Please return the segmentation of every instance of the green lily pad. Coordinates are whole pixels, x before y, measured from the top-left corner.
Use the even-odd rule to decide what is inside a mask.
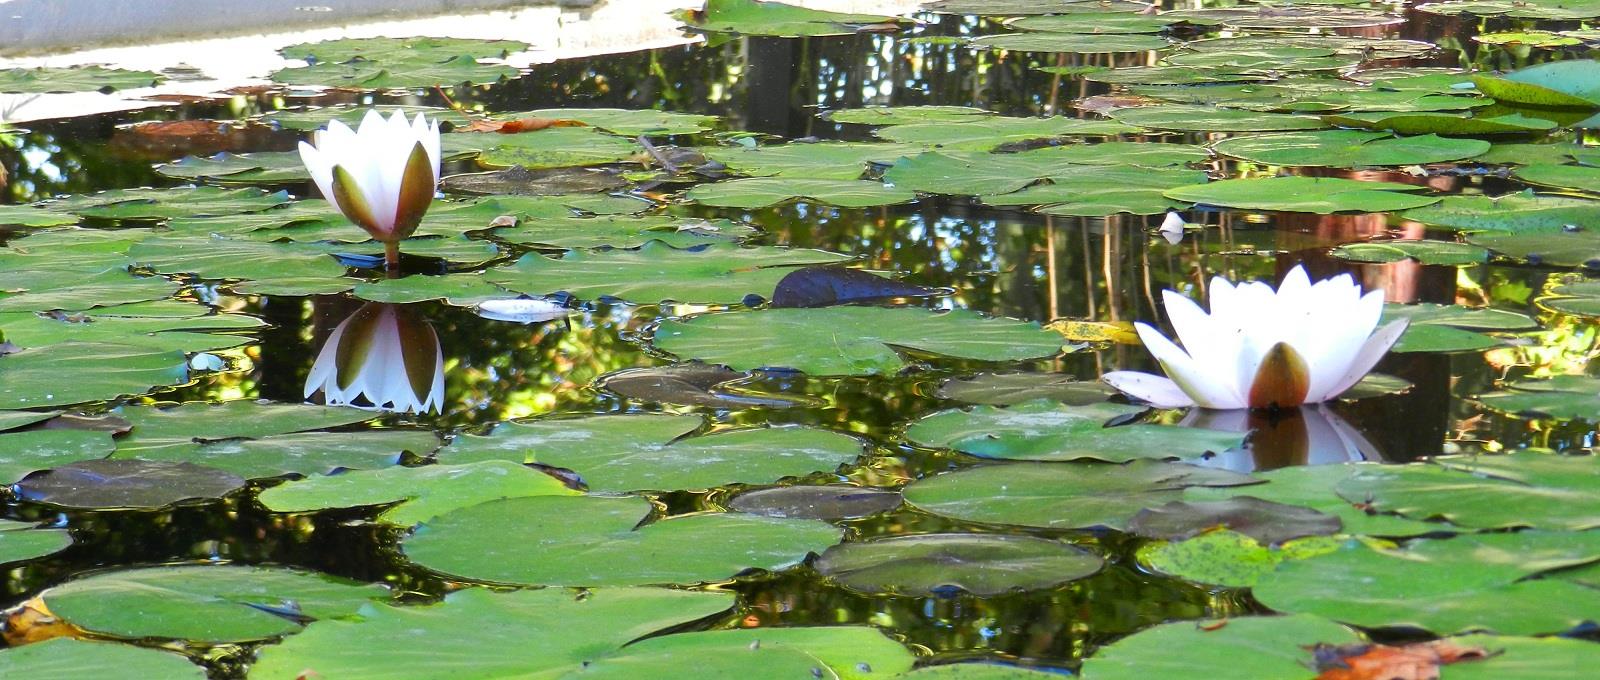
[[[0,225],[9,226],[34,227],[49,227],[71,225],[78,223],[78,218],[71,214],[42,209],[36,206],[24,206],[0,205]]]
[[[47,421],[59,415],[61,411],[0,411],[0,432],[12,430],[36,423]]]
[[[1600,558],[1600,541],[1579,533],[1521,533],[1487,535],[1423,541],[1406,550],[1379,550],[1354,542],[1316,558],[1284,561],[1275,572],[1264,575],[1252,589],[1255,598],[1277,611],[1317,615],[1363,627],[1415,627],[1442,634],[1489,629],[1504,634],[1538,634],[1564,631],[1588,619],[1600,604],[1600,592],[1558,579],[1523,580],[1529,576],[1556,566],[1569,566]]]
[[[1013,33],[978,37],[971,42],[973,46],[985,48],[1026,52],[1067,53],[1081,53],[1088,54],[1140,52],[1165,49],[1171,45],[1166,39],[1154,35],[1068,33],[1037,32],[1033,33]]]
[[[1482,34],[1473,36],[1474,41],[1485,44],[1518,46],[1540,48],[1553,48],[1578,45],[1583,44],[1583,40],[1579,38],[1546,31],[1512,31]]]
[[[1223,677],[1295,680],[1306,678],[1312,673],[1312,648],[1319,644],[1338,645],[1361,643],[1363,639],[1356,631],[1322,617],[1298,616],[1254,616],[1230,618],[1218,621],[1177,621],[1151,627],[1099,649],[1083,662],[1081,673],[1084,680],[1128,680],[1158,677],[1182,680]]]
[[[981,406],[968,410],[956,409],[939,412],[913,423],[906,431],[907,439],[920,446],[951,449],[986,458],[1040,461],[1068,461],[1088,458],[1118,463],[1141,458],[1191,458],[1240,446],[1244,438],[1241,433],[1162,425],[1140,424],[1108,426],[1106,422],[1143,412],[1143,407],[1106,403],[1072,407],[1049,400],[1038,400],[1007,407]]]
[[[1482,635],[1470,635],[1451,639],[1452,642],[1467,646],[1479,646],[1497,652],[1490,657],[1448,669],[1450,680],[1484,680],[1513,677],[1528,680],[1559,680],[1569,677],[1596,662],[1597,648],[1585,640],[1557,637],[1543,637],[1535,638]]]
[[[531,218],[520,220],[516,227],[495,229],[494,236],[500,240],[530,246],[558,248],[636,248],[657,240],[675,248],[689,248],[695,246],[742,239],[757,233],[750,225],[722,219],[714,220],[656,215],[645,216],[619,216]]]
[[[250,338],[232,332],[253,330],[266,324],[259,318],[241,314],[206,314],[208,308],[184,302],[158,301],[98,308],[69,315],[37,315],[25,312],[0,312],[0,326],[5,329],[7,339],[21,346],[38,347],[60,343],[112,343],[161,350],[208,351],[233,347],[250,342]],[[184,312],[174,311],[173,306],[190,310]],[[157,313],[146,315],[144,309],[152,309]]]
[[[1436,45],[1427,41],[1375,38],[1329,34],[1317,35],[1272,33],[1266,34],[1215,38],[1191,41],[1185,44],[1186,49],[1201,51],[1239,52],[1290,47],[1334,50],[1338,54],[1361,55],[1367,60],[1386,60],[1421,56],[1438,50]],[[1268,17],[1281,8],[1258,6],[1245,9]]]
[[[1115,391],[1099,381],[1080,381],[1070,376],[1054,373],[984,373],[968,378],[952,379],[942,383],[936,393],[937,397],[969,403],[1005,406],[1040,399],[1048,399],[1071,405],[1087,405],[1106,401]]]
[[[831,12],[760,0],[706,0],[703,9],[677,14],[690,29],[706,32],[723,32],[759,36],[802,37],[852,34],[867,26],[893,25],[902,20],[890,16]]]
[[[281,50],[284,57],[319,62],[341,62],[355,59],[380,60],[398,56],[405,59],[429,59],[440,61],[463,55],[478,58],[499,58],[514,52],[528,49],[529,45],[517,41],[469,39],[441,37],[380,37],[376,38],[349,38],[291,45]]]
[[[39,642],[0,650],[0,674],[9,677],[51,678],[59,680],[93,680],[105,678],[163,678],[173,680],[205,680],[207,676],[204,669],[178,654],[124,644],[66,638],[56,638]]]
[[[948,595],[957,591],[983,596],[1042,589],[1093,575],[1101,569],[1105,561],[1091,552],[1061,541],[1021,536],[970,534],[926,534],[893,537],[835,545],[824,552],[814,565],[818,572],[849,589],[872,594],[888,593],[905,596]]]
[[[1348,501],[1365,503],[1381,512],[1392,512],[1418,519],[1441,517],[1456,525],[1480,528],[1529,527],[1544,529],[1583,530],[1600,526],[1600,510],[1580,499],[1593,495],[1600,484],[1600,468],[1593,457],[1554,455],[1524,452],[1497,456],[1438,458],[1434,464],[1363,468],[1338,483],[1335,491]]]
[[[49,271],[40,271],[40,280],[27,288],[28,292],[12,295],[0,294],[0,312],[65,310],[80,311],[93,308],[164,299],[178,292],[179,285],[163,278],[135,276],[122,269],[112,269],[87,276],[49,276]]]
[[[745,370],[761,368],[787,368],[815,375],[840,375],[894,373],[909,365],[896,348],[934,355],[994,361],[1012,361],[1053,356],[1062,349],[1062,337],[1031,322],[1002,318],[988,318],[967,310],[939,312],[915,308],[875,308],[846,306],[811,309],[766,309],[749,312],[711,314],[663,322],[656,330],[652,343],[665,352]]]
[[[969,521],[1051,528],[1120,527],[1139,510],[1179,498],[1186,486],[1236,486],[1257,483],[1255,478],[1227,471],[1173,463],[1141,460],[1122,465],[1094,463],[1022,463],[984,466],[924,478],[910,485],[905,492],[907,502],[931,513]]]
[[[141,509],[164,508],[184,503],[212,501],[232,493],[245,486],[246,480],[227,471],[186,462],[150,461],[131,459],[94,459],[59,465],[27,475],[13,486],[13,492],[19,499],[67,508],[88,510]]]
[[[1159,33],[1169,26],[1184,20],[1172,17],[1120,12],[1081,12],[1077,13],[1026,17],[1007,23],[1009,27],[1023,30],[1080,34]]]
[[[290,201],[285,192],[270,193],[256,188],[226,189],[211,187],[180,187],[156,189],[121,189],[50,200],[43,205],[50,210],[73,213],[80,216],[112,220],[149,220],[171,218],[228,215],[261,211]]]
[[[1481,350],[1502,344],[1502,340],[1476,331],[1509,331],[1529,329],[1538,326],[1534,320],[1520,313],[1488,308],[1470,308],[1452,305],[1439,305],[1423,303],[1411,305],[1388,304],[1385,308],[1383,322],[1401,318],[1409,319],[1411,325],[1391,350],[1395,352],[1452,352]]]
[[[1448,139],[1432,135],[1399,138],[1383,133],[1352,130],[1329,130],[1313,132],[1279,134],[1231,138],[1218,143],[1214,148],[1221,154],[1268,165],[1350,167],[1426,164],[1458,160],[1478,155],[1489,150],[1491,143],[1479,140]]]
[[[65,529],[39,528],[31,523],[0,519],[0,564],[19,562],[49,555],[60,551],[72,544],[72,538]],[[0,669],[4,669],[4,661],[0,661]]]
[[[1404,20],[1396,15],[1364,9],[1324,5],[1282,6],[1250,5],[1246,6],[1180,10],[1164,14],[1173,18],[1190,18],[1219,23],[1230,28],[1267,29],[1317,28],[1324,29],[1369,27],[1399,23]]]
[[[997,16],[1017,16],[1057,14],[1121,12],[1138,12],[1147,5],[1119,0],[937,0],[924,4],[924,10],[947,14]]]
[[[18,68],[0,70],[0,93],[34,93],[105,92],[154,86],[164,79],[160,74],[144,71],[107,68],[96,65],[60,67]]]
[[[390,506],[377,516],[380,521],[401,526],[411,526],[457,509],[499,499],[529,496],[577,494],[553,477],[515,463],[490,460],[462,465],[431,465],[419,467],[392,467],[292,481],[263,491],[260,495],[262,505],[275,512],[311,512],[329,509],[385,505]]]
[[[162,273],[186,273],[209,279],[261,279],[293,276],[314,277],[337,277],[344,273],[345,267],[320,248],[296,244],[265,243],[247,240],[196,236],[168,236],[153,238],[134,244],[127,254],[139,264]]]
[[[839,485],[814,486],[810,484],[759,489],[738,494],[727,504],[730,509],[745,513],[784,518],[835,520],[865,517],[889,511],[899,507],[903,499],[898,492],[866,487]]]
[[[1588,281],[1563,284],[1550,289],[1549,295],[1538,299],[1538,304],[1542,307],[1562,313],[1577,316],[1600,317],[1600,282]],[[1561,379],[1567,376],[1556,376]]]
[[[1466,241],[1487,248],[1498,254],[1523,260],[1532,265],[1558,267],[1583,267],[1589,269],[1600,269],[1600,236],[1586,230],[1570,233],[1505,233],[1483,232],[1467,234]]]
[[[156,172],[164,176],[189,180],[213,179],[223,183],[281,183],[310,181],[311,177],[298,152],[260,152],[248,154],[234,154],[222,153],[209,157],[188,156],[177,161],[157,166]]]
[[[1237,496],[1226,500],[1195,502],[1176,500],[1163,505],[1143,509],[1130,520],[1126,529],[1129,533],[1168,541],[1187,539],[1220,527],[1269,545],[1280,544],[1294,539],[1338,533],[1343,525],[1337,516],[1325,514],[1314,509],[1267,501],[1248,496]]]
[[[290,474],[304,476],[332,473],[339,470],[380,468],[399,464],[404,452],[426,457],[441,445],[438,437],[431,432],[411,430],[377,430],[361,432],[320,432],[274,435],[257,439],[227,440],[197,445],[137,449],[131,454],[119,452],[114,458],[136,457],[143,460],[161,460],[190,462],[227,471],[248,479],[271,478]]]
[[[48,346],[29,348],[0,358],[0,409],[55,407],[142,393],[154,387],[183,383],[188,379],[188,361],[182,351],[150,349],[146,347],[102,342],[65,342]]]
[[[1600,167],[1540,164],[1518,168],[1512,175],[1518,179],[1533,184],[1600,194]]]
[[[924,123],[890,126],[877,129],[873,134],[890,141],[929,147],[960,150],[989,151],[1005,144],[1079,136],[1105,136],[1136,132],[1137,128],[1116,121],[1094,120],[1062,117],[1042,118],[1024,118],[993,116],[967,122],[953,123]]]
[[[370,107],[350,105],[293,109],[286,109],[267,112],[259,116],[262,122],[286,129],[308,131],[326,127],[331,120],[338,120],[352,127],[357,127]],[[465,126],[473,120],[467,115],[450,108],[425,106],[388,104],[378,108],[386,116],[400,111],[409,119],[420,113],[430,120],[436,120],[446,125]]]
[[[1155,571],[1192,581],[1234,588],[1252,587],[1263,576],[1272,572],[1284,561],[1311,558],[1336,550],[1345,540],[1334,537],[1319,536],[1289,541],[1281,545],[1267,546],[1246,535],[1223,529],[1208,532],[1176,542],[1159,541],[1143,545],[1136,553],[1140,562]]]
[[[1419,5],[1417,9],[1423,12],[1448,16],[1467,14],[1483,17],[1494,16],[1504,16],[1516,18],[1566,20],[1592,18],[1600,15],[1600,5],[1582,0],[1466,0],[1454,2],[1442,2]]]
[[[615,492],[643,490],[705,489],[735,483],[766,483],[819,471],[830,471],[857,458],[863,452],[861,443],[848,435],[807,427],[776,427],[717,431],[710,434],[689,436],[704,425],[701,417],[682,415],[614,415],[567,419],[545,419],[500,424],[489,436],[461,435],[438,454],[441,461],[451,463],[504,460],[563,468],[576,472],[593,492]]]
[[[983,202],[990,205],[1038,205],[1037,212],[1055,215],[1078,216],[1105,216],[1123,213],[1139,215],[1158,214],[1187,205],[1165,198],[1164,192],[1177,187],[1205,183],[1208,177],[1204,171],[1127,166],[1088,166],[1050,175],[1048,183],[1034,185],[1014,193],[984,197]]]
[[[95,431],[38,429],[22,432],[0,434],[0,485],[9,486],[33,472],[75,462],[107,458],[115,447],[109,433]]]
[[[1160,66],[1146,66],[1111,69],[1087,74],[1083,76],[1086,80],[1111,84],[1160,86],[1260,82],[1274,80],[1271,75],[1264,73],[1237,72],[1232,70],[1204,67]],[[1044,67],[1040,71],[1053,72],[1053,67]]]
[[[1483,93],[1500,101],[1534,106],[1600,108],[1600,81],[1593,77],[1597,62],[1591,59],[1574,59],[1540,64],[1499,76],[1475,75],[1472,80]],[[1592,12],[1600,15],[1600,7],[1595,7]]]
[[[1415,112],[1365,112],[1343,113],[1325,116],[1326,120],[1339,126],[1386,130],[1405,135],[1457,135],[1526,134],[1543,132],[1558,128],[1557,122],[1545,119],[1523,116],[1516,113],[1489,117],[1476,117],[1466,114],[1419,111]]]
[[[841,531],[822,521],[783,519],[740,514],[694,514],[641,523],[653,513],[650,501],[639,497],[543,496],[504,499],[461,508],[428,521],[400,543],[405,553],[416,564],[454,577],[498,583],[534,585],[597,586],[700,583],[727,580],[748,569],[778,570],[800,563],[808,552],[819,552],[838,541]]]
[[[343,39],[289,46],[281,50],[287,58],[308,60],[310,66],[281,69],[270,76],[274,81],[291,85],[317,85],[354,89],[412,88],[450,85],[491,83],[519,76],[520,70],[510,66],[480,63],[477,59],[502,57],[511,52],[527,49],[527,44],[511,41],[494,41],[423,37],[397,38],[377,38]]]
[[[309,621],[350,616],[367,603],[388,596],[386,587],[362,584],[325,575],[274,567],[219,566],[168,566],[100,572],[47,589],[40,596],[55,616],[95,634],[121,638],[160,638],[212,643],[232,643],[264,640],[301,631]]]
[[[1359,262],[1391,263],[1410,259],[1428,265],[1459,266],[1482,264],[1488,261],[1490,252],[1479,246],[1448,241],[1428,240],[1395,240],[1356,243],[1343,245],[1333,249],[1330,254],[1342,259]]]
[[[816,180],[857,180],[871,163],[891,164],[903,156],[914,156],[922,151],[921,146],[900,144],[832,141],[812,143],[793,143],[752,147],[712,147],[701,149],[709,159],[722,163],[734,172],[744,175]],[[919,121],[925,116],[903,117],[883,115],[888,121],[880,124],[896,124]],[[839,115],[873,110],[835,111]],[[872,119],[846,115],[847,121]],[[963,115],[955,121],[973,119],[973,115]]]
[[[839,123],[874,125],[895,125],[917,123],[957,123],[994,115],[991,111],[967,106],[914,105],[910,106],[889,106],[831,110],[821,114],[824,119]],[[861,144],[839,143],[860,146]]]
[[[1222,132],[1312,130],[1329,126],[1317,117],[1173,104],[1164,104],[1116,109],[1106,114],[1119,121],[1140,127],[1164,130]]]
[[[531,674],[553,678],[586,676],[665,677],[692,665],[718,677],[754,677],[764,674],[807,676],[816,668],[837,679],[870,680],[864,668],[891,675],[908,669],[914,658],[903,646],[866,627],[772,628],[694,632],[651,636],[723,612],[734,604],[733,594],[648,588],[609,588],[579,593],[557,589],[499,592],[471,588],[448,594],[442,602],[423,606],[367,607],[359,620],[321,622],[279,644],[264,647],[250,670],[253,678],[290,678],[309,667],[331,677],[362,680],[415,675],[489,678]],[[469,628],[480,632],[467,636],[458,633]]]
[[[117,440],[118,453],[126,457],[138,457],[164,447],[187,448],[200,441],[258,438],[341,426],[372,420],[377,414],[356,408],[272,403],[244,399],[217,404],[189,402],[166,408],[125,405],[115,412],[132,425],[132,431]]]
[[[1430,207],[1408,210],[1401,217],[1431,225],[1465,231],[1528,232],[1558,233],[1570,230],[1569,225],[1591,224],[1600,219],[1600,201],[1570,197],[1535,194],[1530,191],[1508,194],[1493,198],[1482,196],[1450,196]]]
[[[811,179],[784,177],[755,177],[698,185],[684,194],[685,198],[709,206],[752,209],[766,207],[793,200],[799,200],[849,208],[856,208],[897,204],[913,200],[917,197],[913,191],[891,187],[875,181],[857,180]]]
[[[751,295],[770,297],[778,281],[795,266],[831,263],[849,259],[844,255],[823,251],[769,247],[743,248],[731,245],[715,245],[696,250],[679,250],[655,241],[637,250],[569,251],[560,260],[529,253],[513,264],[492,269],[484,275],[485,280],[517,292],[536,296],[565,291],[582,299],[618,298],[643,303],[654,303],[663,301],[736,303]]]
[[[1345,500],[1333,491],[1339,483],[1370,466],[1355,464],[1337,465],[1301,465],[1254,473],[1257,478],[1265,480],[1265,484],[1222,488],[1197,487],[1186,489],[1181,498],[1191,501],[1209,501],[1230,499],[1245,496],[1282,504],[1308,508],[1340,519],[1342,529],[1346,534],[1386,537],[1405,537],[1456,531],[1452,525],[1436,522],[1424,522],[1374,510],[1356,501]]]
[[[1247,72],[1265,70],[1284,72],[1301,71],[1324,71],[1345,69],[1361,62],[1360,56],[1338,54],[1336,50],[1325,48],[1312,48],[1288,46],[1235,52],[1212,51],[1200,52],[1186,52],[1168,56],[1164,61],[1172,65],[1242,71]]]
[[[691,134],[709,131],[719,120],[714,116],[648,109],[592,108],[557,108],[515,113],[497,113],[492,117],[497,120],[515,120],[532,118],[579,121],[589,126],[627,137]]]
[[[1306,212],[1325,214],[1337,212],[1380,212],[1420,207],[1439,202],[1440,197],[1410,193],[1422,190],[1426,187],[1390,182],[1353,180],[1329,177],[1283,176],[1279,177],[1236,179],[1177,187],[1163,192],[1166,197],[1176,200],[1238,209]]]
[[[351,290],[355,297],[365,300],[395,304],[405,304],[440,299],[457,306],[471,306],[490,300],[511,297],[506,291],[485,281],[482,276],[475,273],[458,273],[436,276],[409,276],[397,279],[381,279],[370,282],[355,282]]]
[[[482,133],[454,133],[447,136],[457,141],[482,143],[484,150],[477,159],[479,165],[490,168],[501,168],[515,166],[531,169],[600,165],[627,161],[644,151],[635,141],[606,133],[592,127],[551,127],[539,131],[514,134]]]
[[[1210,156],[1202,146],[1170,143],[1105,141],[1097,143],[1076,143],[1032,149],[1013,154],[1017,159],[1049,168],[1059,169],[1076,165],[1161,167],[1176,166],[1208,160]],[[1049,176],[1048,172],[1040,176]]]

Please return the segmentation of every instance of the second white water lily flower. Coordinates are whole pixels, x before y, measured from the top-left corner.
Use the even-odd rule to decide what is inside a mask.
[[[1146,323],[1135,324],[1140,337],[1169,377],[1130,371],[1110,372],[1102,378],[1107,384],[1131,396],[1165,409],[1195,406],[1214,409],[1287,408],[1334,399],[1360,381],[1399,338],[1407,326],[1403,318],[1375,331],[1384,307],[1381,289],[1364,294],[1348,273],[1312,284],[1302,266],[1291,270],[1277,290],[1262,281],[1233,284],[1219,276],[1211,280],[1209,314],[1190,299],[1172,290],[1164,291],[1165,307],[1182,349]]]
[[[410,235],[416,230],[433,199],[440,173],[441,157],[438,121],[429,122],[419,113],[410,123],[399,110],[386,120],[375,110],[369,110],[355,131],[336,119],[314,134],[313,143],[300,142],[299,151],[303,162],[322,193],[346,218],[364,229],[375,239],[388,245],[390,265],[395,265],[398,252],[394,244]]]

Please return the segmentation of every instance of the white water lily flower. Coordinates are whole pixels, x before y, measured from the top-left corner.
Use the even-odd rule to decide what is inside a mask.
[[[300,142],[299,151],[303,162],[324,197],[352,222],[366,230],[375,239],[391,245],[414,233],[433,199],[440,173],[441,157],[439,123],[427,121],[421,113],[408,123],[402,112],[397,111],[387,120],[375,109],[368,111],[356,131],[336,119],[313,135],[313,143]]]
[[[1363,293],[1348,273],[1312,284],[1302,266],[1293,268],[1276,291],[1262,281],[1233,284],[1218,276],[1211,281],[1209,314],[1183,295],[1171,290],[1163,291],[1166,310],[1183,349],[1146,323],[1135,324],[1139,336],[1167,373],[1167,377],[1132,371],[1114,371],[1103,376],[1104,382],[1131,396],[1162,408],[1197,406],[1213,409],[1287,408],[1334,399],[1360,381],[1399,338],[1407,326],[1403,318],[1375,331],[1384,306],[1381,289]]]
[[[318,354],[303,390],[307,399],[320,390],[327,405],[346,405],[407,413],[437,412],[441,410],[444,393],[444,377],[442,349],[432,326],[406,306],[368,302],[337,326]]]

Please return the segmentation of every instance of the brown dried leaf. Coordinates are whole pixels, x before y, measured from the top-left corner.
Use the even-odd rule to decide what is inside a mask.
[[[1439,680],[1442,665],[1485,658],[1490,654],[1482,648],[1460,646],[1445,639],[1400,646],[1360,644],[1338,646],[1318,644],[1313,650],[1319,672],[1316,680]]]
[[[46,606],[41,598],[36,597],[18,605],[6,613],[4,621],[0,626],[0,635],[9,647],[39,642],[59,637],[79,637],[79,629],[55,617]]]
[[[483,119],[473,120],[465,130],[472,132],[495,132],[503,134],[512,134],[537,131],[553,127],[587,127],[587,124],[577,120],[567,119],[533,118],[525,118],[509,121],[498,121]]]

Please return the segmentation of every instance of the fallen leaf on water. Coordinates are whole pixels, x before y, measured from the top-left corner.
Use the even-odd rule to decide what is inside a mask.
[[[1440,666],[1485,658],[1490,654],[1482,648],[1461,646],[1448,641],[1439,640],[1400,646],[1365,644],[1343,645],[1318,645],[1312,649],[1319,674],[1315,680],[1439,680]]]
[[[0,625],[0,635],[8,646],[17,646],[39,642],[59,637],[79,637],[78,629],[56,617],[46,606],[41,598],[35,597],[6,612],[4,620]]]
[[[467,128],[468,132],[495,132],[503,134],[511,134],[536,131],[554,127],[587,127],[587,124],[577,120],[563,119],[539,118],[535,117],[505,121],[483,120],[485,119],[473,120]]]
[[[1101,322],[1067,319],[1060,319],[1046,325],[1045,328],[1059,332],[1069,341],[1078,342],[1106,342],[1122,344],[1139,344],[1139,339],[1130,322]]]

